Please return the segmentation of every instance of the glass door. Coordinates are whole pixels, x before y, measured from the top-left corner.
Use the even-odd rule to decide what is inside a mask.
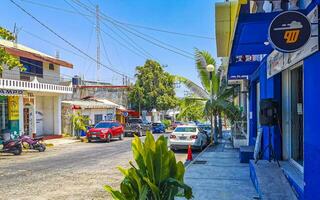
[[[291,81],[290,80],[291,86],[291,142],[291,159],[293,160],[301,166],[305,165],[304,164],[304,157],[303,153],[304,149],[304,142],[303,119],[303,70],[302,66],[300,66],[290,71]]]

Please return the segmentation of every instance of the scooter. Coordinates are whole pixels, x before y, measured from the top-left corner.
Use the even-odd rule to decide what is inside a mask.
[[[13,153],[15,155],[20,155],[22,152],[22,148],[20,140],[13,140],[9,139],[11,140],[3,141],[3,148],[1,149],[0,150],[1,153]]]
[[[46,149],[46,147],[44,143],[42,143],[43,139],[43,137],[31,138],[30,136],[26,135],[21,135],[19,138],[21,142],[23,147],[26,149],[31,149],[38,150],[40,152],[44,152]]]

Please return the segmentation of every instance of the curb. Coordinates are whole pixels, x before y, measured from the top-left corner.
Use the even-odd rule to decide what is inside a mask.
[[[54,145],[55,144],[49,143],[44,143],[46,147],[53,147]]]
[[[205,153],[208,148],[214,145],[215,144],[209,144],[205,149],[196,156],[196,158],[191,161],[187,161],[184,163],[188,163],[185,165],[185,169],[187,169],[196,161],[198,157]]]

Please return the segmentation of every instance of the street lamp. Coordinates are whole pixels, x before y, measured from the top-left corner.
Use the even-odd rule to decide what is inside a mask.
[[[210,64],[206,66],[206,69],[209,73],[210,83],[210,103],[212,106],[213,98],[213,89],[212,78],[212,74],[215,69],[214,65]],[[213,131],[214,127],[213,129],[213,114],[211,108],[210,111],[211,109],[210,116],[211,132],[211,145],[213,142],[214,133]],[[216,137],[214,141],[215,143],[216,141]]]

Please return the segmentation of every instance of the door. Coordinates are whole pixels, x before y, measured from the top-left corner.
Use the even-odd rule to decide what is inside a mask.
[[[291,93],[290,97],[291,103],[291,139],[290,143],[291,147],[291,159],[293,160],[301,166],[303,167],[304,163],[304,157],[303,153],[304,149],[304,142],[303,119],[303,70],[302,66],[300,67],[294,68],[294,69],[290,71],[291,81],[290,79],[291,89]]]
[[[30,110],[29,108],[25,108],[23,109],[23,113],[24,119],[23,117],[24,125],[24,134],[27,135],[31,135],[30,122]]]

